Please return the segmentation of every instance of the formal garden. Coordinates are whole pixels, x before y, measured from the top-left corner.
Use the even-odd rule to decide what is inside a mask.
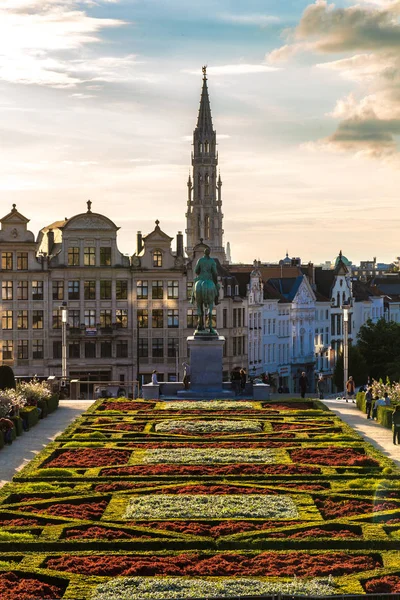
[[[391,461],[366,443],[319,401],[282,401],[263,403],[243,400],[157,402],[100,399],[0,491],[0,597],[4,600],[58,599],[69,600],[130,600],[253,596],[276,593],[312,596],[347,594],[378,594],[400,592],[400,564],[397,556],[400,542],[400,474]]]

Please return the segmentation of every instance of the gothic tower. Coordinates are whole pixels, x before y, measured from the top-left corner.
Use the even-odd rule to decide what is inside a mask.
[[[207,84],[206,67],[203,67],[203,82],[197,124],[193,134],[193,148],[192,155],[193,179],[189,173],[187,208],[186,218],[187,222],[186,232],[187,236],[187,246],[186,250],[189,257],[192,256],[194,246],[201,240],[210,247],[212,257],[219,259],[221,263],[227,262],[222,239],[223,234],[222,223],[223,219],[221,193],[222,183],[220,175],[217,176],[218,154],[216,148],[216,133],[213,128]]]

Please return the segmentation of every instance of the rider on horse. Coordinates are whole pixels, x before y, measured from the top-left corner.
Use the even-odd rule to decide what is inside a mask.
[[[194,281],[191,303],[196,302],[197,306],[198,323],[197,328],[198,331],[205,331],[204,316],[204,307],[206,307],[208,314],[208,328],[211,333],[215,333],[212,327],[212,312],[214,304],[218,304],[218,300],[219,288],[216,263],[214,259],[210,257],[210,249],[207,247],[204,251],[204,256],[198,260],[195,269],[195,273],[197,276]]]

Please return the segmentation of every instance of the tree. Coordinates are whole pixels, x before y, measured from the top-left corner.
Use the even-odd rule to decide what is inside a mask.
[[[393,377],[393,363],[400,361],[400,324],[391,321],[387,322],[383,318],[374,323],[370,320],[364,325],[360,329],[358,336],[358,347],[367,364],[368,372],[369,376],[377,380],[380,378],[385,379],[388,375]]]
[[[350,345],[348,351],[348,374],[352,376],[357,387],[367,382],[368,372],[367,364],[358,347]],[[333,379],[335,385],[339,390],[343,390],[344,382],[344,367],[343,354],[339,354],[334,370]]]
[[[16,384],[13,370],[10,366],[6,365],[0,365],[0,390],[11,389],[16,389]]]

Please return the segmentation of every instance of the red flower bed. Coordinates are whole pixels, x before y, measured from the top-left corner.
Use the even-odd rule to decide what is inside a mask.
[[[220,495],[243,494],[275,495],[278,493],[274,490],[256,487],[233,486],[220,484],[222,485],[193,485],[181,486],[170,488],[162,488],[156,492],[167,495],[178,494],[209,495]]]
[[[307,530],[298,531],[293,533],[281,532],[272,533],[268,536],[272,538],[290,539],[317,538],[341,538],[345,539],[352,538],[359,538],[360,536],[351,530],[345,527],[335,530],[325,530],[319,527],[315,527]]]
[[[178,441],[174,442],[129,442],[124,444],[126,447],[138,449],[147,449],[162,448],[166,449],[177,448],[228,448],[226,449],[235,448],[252,448],[256,449],[260,448],[287,447],[292,447],[301,442],[288,442],[266,441],[248,442],[240,441],[228,442],[230,441],[212,442],[185,442]]]
[[[129,525],[135,527],[143,527],[181,533],[186,534],[204,536],[210,536],[214,538],[218,538],[224,536],[251,531],[271,529],[293,525],[293,521],[265,521],[261,522],[245,521],[227,521],[229,520],[211,524],[210,522],[178,521],[130,522]],[[302,521],[295,521],[295,523],[299,525],[303,523]]]
[[[109,492],[122,490],[140,488],[147,487],[155,484],[150,484],[146,482],[139,483],[119,482],[114,482],[110,483],[106,483],[95,486],[94,490],[97,492]]]
[[[56,467],[70,467],[83,468],[98,467],[108,465],[124,464],[128,461],[131,454],[131,452],[126,450],[119,450],[111,448],[84,448],[80,449],[63,451],[57,456],[45,464],[45,468]]]
[[[400,576],[396,575],[389,575],[370,580],[365,583],[364,587],[367,594],[377,594],[396,593],[400,593]]]
[[[32,577],[23,577],[15,573],[10,572],[0,573],[0,598],[3,600],[39,600],[54,600],[62,598],[65,589],[53,584],[49,584]]]
[[[144,539],[149,539],[151,536],[130,533],[123,530],[106,528],[95,526],[84,529],[67,529],[65,532],[65,537],[69,539],[105,539],[109,540],[126,539],[135,539],[139,538]]]
[[[38,505],[22,506],[18,509],[25,512],[32,512],[40,514],[45,514],[74,519],[95,520],[101,517],[108,503],[108,500],[102,500],[100,501],[84,502],[80,504],[64,503],[53,504],[49,506],[45,507]]]
[[[383,501],[375,502],[371,499],[362,499],[338,500],[327,498],[315,498],[315,504],[322,515],[324,519],[332,519],[351,516],[361,514],[368,514],[368,513],[394,509],[399,508],[399,505],[392,502],[387,502]]]
[[[32,518],[16,518],[14,519],[6,519],[0,520],[0,526],[7,527],[15,527],[34,526],[41,525],[42,523],[36,519]]]
[[[143,431],[144,425],[145,424],[124,423],[119,423],[112,425],[112,429],[119,431],[132,431],[136,432]]]
[[[272,427],[274,431],[298,430],[305,429],[317,429],[321,426],[326,427],[331,425],[331,423],[321,422],[306,422],[302,423],[272,423]]]
[[[111,411],[109,410],[125,412],[126,411],[144,411],[149,410],[149,411],[153,409],[155,405],[154,403],[145,404],[138,402],[130,401],[122,402],[115,402],[109,401],[111,402],[106,402],[98,407],[96,411]]]
[[[174,464],[158,465],[141,465],[113,468],[106,468],[101,471],[101,476],[114,476],[145,475],[149,476],[168,475],[195,475],[199,476],[212,475],[261,475],[265,474],[282,475],[319,474],[321,470],[315,467],[300,466],[289,464],[268,465],[254,464],[233,464],[217,466],[189,465],[178,465]]]
[[[361,466],[380,467],[379,462],[371,457],[365,455],[364,450],[360,448],[330,448],[303,448],[290,451],[290,455],[293,461],[297,463],[305,463],[318,464],[330,466]]]
[[[212,555],[186,554],[166,556],[158,555],[148,556],[144,555],[96,556],[67,556],[51,557],[46,560],[46,567],[50,569],[88,575],[111,576],[154,576],[158,575],[185,576],[253,576],[290,577],[295,575],[301,577],[317,577],[331,575],[336,576],[376,569],[382,566],[382,561],[370,554],[327,553],[311,554],[300,552],[282,553],[265,552],[254,555],[221,553]]]

